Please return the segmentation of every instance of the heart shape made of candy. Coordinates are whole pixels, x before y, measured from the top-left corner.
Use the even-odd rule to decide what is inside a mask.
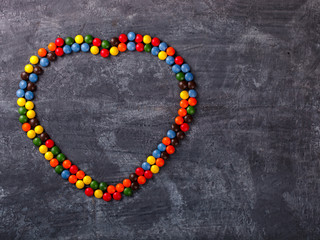
[[[28,138],[33,140],[33,144],[38,147],[40,152],[55,170],[64,179],[75,185],[79,189],[83,189],[86,195],[90,197],[94,195],[97,198],[101,198],[106,201],[122,199],[122,194],[126,196],[130,196],[157,173],[167,160],[175,151],[175,149],[181,140],[185,138],[185,134],[189,129],[189,124],[192,122],[195,111],[197,93],[193,75],[190,70],[190,67],[181,56],[177,56],[174,48],[169,46],[158,38],[129,32],[128,34],[120,34],[119,37],[112,37],[110,41],[95,38],[91,35],[82,36],[78,34],[75,38],[69,37],[64,38],[59,37],[53,42],[48,44],[47,49],[41,47],[38,51],[38,56],[34,55],[30,57],[30,62],[25,66],[24,70],[21,74],[21,80],[16,94],[18,98],[17,102],[18,106],[19,120],[22,125],[22,130],[26,133]],[[181,90],[180,95],[181,101],[177,116],[167,134],[157,146],[150,156],[132,173],[120,183],[113,185],[109,185],[105,182],[99,182],[93,179],[76,165],[70,161],[50,137],[36,117],[36,113],[34,109],[34,94],[39,77],[43,72],[43,68],[47,67],[59,57],[73,53],[90,51],[94,55],[100,54],[102,58],[106,58],[110,56],[116,56],[120,53],[128,51],[148,52],[165,62],[170,66],[178,81],[178,85]]]

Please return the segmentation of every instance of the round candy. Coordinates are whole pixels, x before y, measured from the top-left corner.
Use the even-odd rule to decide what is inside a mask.
[[[94,38],[92,44],[95,46],[99,47],[101,44],[101,40],[98,38]]]
[[[186,64],[182,64],[181,67],[182,72],[186,73],[190,71],[190,66],[189,65],[185,63]]]
[[[52,148],[54,145],[54,141],[50,139],[48,139],[45,143],[45,144],[48,148]]]
[[[130,187],[132,182],[131,181],[130,179],[124,179],[123,182],[124,187]]]
[[[127,49],[130,51],[134,51],[135,49],[135,43],[133,42],[129,42],[127,45]]]
[[[135,182],[134,181],[131,185],[131,189],[134,190],[138,190],[140,186],[139,187],[139,183]]]
[[[135,170],[135,172],[138,176],[142,176],[144,173],[144,172],[143,168],[139,167]]]
[[[71,173],[67,170],[63,170],[61,174],[61,177],[66,180],[69,178],[70,174]]]
[[[151,165],[155,164],[156,159],[155,158],[154,156],[149,156],[147,159],[147,163],[149,163]]]
[[[34,130],[37,134],[41,134],[44,130],[42,126],[41,125],[37,125],[34,129]],[[31,111],[33,110],[30,110],[27,112]]]
[[[50,63],[48,59],[49,58],[41,58],[40,63],[40,64],[42,67],[46,67],[49,66],[49,62]]]
[[[51,152],[55,155],[57,155],[61,152],[60,151],[59,147],[55,146],[51,148]]]
[[[55,172],[59,174],[61,174],[63,170],[63,167],[61,165],[57,165],[55,168]]]
[[[187,123],[183,123],[180,127],[180,129],[184,132],[188,131],[189,129],[189,125]]]
[[[67,37],[65,40],[65,44],[70,46],[74,43],[74,39],[71,37]]]
[[[98,189],[94,191],[94,196],[97,198],[102,198],[103,196],[103,192],[99,189]]]
[[[85,195],[89,197],[93,196],[94,192],[92,188],[86,188],[85,191]]]
[[[48,149],[45,145],[41,145],[39,148],[39,152],[43,154],[45,154],[48,150]]]
[[[124,190],[124,185],[120,183],[119,182],[116,186],[116,191],[119,192],[123,192]]]
[[[139,182],[137,183],[141,185],[145,184],[146,180],[147,179],[143,176],[139,176],[137,182]]]
[[[144,35],[143,37],[143,41],[146,45],[147,44],[151,43],[151,36],[149,35]]]
[[[64,54],[64,50],[60,47],[58,47],[57,49],[56,47],[55,54],[58,56],[62,56]]]
[[[149,170],[150,168],[150,164],[147,162],[143,162],[142,164],[142,168],[145,170]]]
[[[23,123],[22,125],[22,129],[24,132],[28,132],[31,128],[31,125],[28,123]]]
[[[172,47],[168,47],[166,50],[167,55],[169,56],[173,56],[175,53],[175,49]]]
[[[183,81],[185,78],[185,74],[181,72],[180,72],[176,74],[176,79],[179,81]]]
[[[124,43],[120,43],[118,46],[118,50],[121,52],[125,52],[127,48],[127,45]]]
[[[55,51],[56,47],[57,47],[55,43],[52,42],[48,44],[48,50],[51,51]]]
[[[83,43],[82,45],[81,43],[81,51],[86,52],[88,52],[90,48],[88,44],[87,43]]]
[[[164,42],[163,42],[159,44],[159,49],[162,51],[166,51],[167,47],[168,47],[166,43]]]
[[[20,123],[26,123],[28,120],[27,116],[23,115],[22,114],[19,118]]]
[[[189,97],[189,95],[187,91],[185,90],[183,91],[181,91],[180,96],[181,99],[188,99]]]
[[[159,167],[156,165],[152,165],[150,171],[154,174],[155,174],[159,172]]]
[[[197,100],[196,99],[191,97],[191,98],[188,99],[188,104],[191,106],[195,106],[197,104]]]
[[[91,35],[86,35],[84,39],[87,44],[91,44],[93,40],[93,36]]]
[[[55,41],[55,45],[59,47],[60,47],[64,45],[64,40],[63,39],[59,37],[59,39],[58,37]]]
[[[151,44],[156,47],[159,46],[160,42],[159,38],[156,37],[152,39]]]
[[[109,185],[107,188],[107,192],[111,194],[115,193],[116,189],[113,185]]]
[[[56,56],[55,52],[49,52],[47,55],[48,60],[51,61],[55,61],[56,60]]]
[[[123,192],[124,194],[124,195],[128,196],[132,196],[133,192],[131,188],[130,187],[126,187]]]
[[[176,64],[172,66],[172,71],[177,74],[178,73],[181,71],[181,67],[178,65]]]
[[[166,61],[167,64],[170,65],[174,64],[174,58],[171,56],[167,56]]]
[[[96,189],[98,189],[99,185],[100,184],[96,181],[94,180],[90,183],[90,187],[95,190]]]
[[[34,97],[34,96],[33,92],[29,91],[28,90],[25,94],[25,98],[28,100],[32,100]]]
[[[162,143],[165,145],[169,145],[171,141],[169,137],[165,137],[162,139]]]
[[[173,138],[177,135],[176,134],[173,130],[168,130],[167,135],[168,137],[172,139]]]
[[[59,165],[59,163],[57,159],[54,158],[50,160],[50,166],[54,168]]]
[[[166,148],[166,152],[169,154],[173,154],[175,152],[175,148],[171,145],[168,145]]]
[[[21,98],[25,96],[25,94],[24,90],[20,89],[19,88],[16,92],[16,96],[19,98]]]
[[[158,58],[161,60],[165,60],[167,57],[167,56],[166,52],[162,51],[161,50],[158,54]]]
[[[45,57],[47,54],[47,50],[44,48],[40,48],[38,51],[38,55],[41,57]]]
[[[159,157],[156,161],[156,165],[159,167],[160,167],[164,166],[164,162],[165,164],[164,159],[160,158]]]
[[[42,68],[39,66],[35,66],[33,72],[38,75],[41,75],[43,72]]]
[[[190,115],[194,115],[195,113],[195,108],[192,106],[188,106],[187,109],[187,113]]]
[[[19,99],[18,97],[17,104],[19,106],[25,106],[26,102],[25,98],[20,97]]]
[[[111,201],[112,197],[110,193],[104,193],[103,196],[103,200],[108,202]]]
[[[179,116],[183,117],[187,115],[187,110],[184,108],[180,108],[178,111]],[[180,125],[183,123],[179,124],[178,123],[176,124]],[[183,99],[183,100],[187,101],[184,99]]]
[[[136,49],[139,53],[140,52],[144,51],[144,47],[143,43],[137,43],[136,45]]]
[[[19,107],[18,112],[20,115],[25,115],[27,113],[27,109],[24,107]]]
[[[110,53],[110,54],[114,56],[118,55],[119,51],[117,47],[113,46],[112,48],[111,46]]]
[[[103,40],[101,44],[101,47],[107,49],[109,49],[111,46],[110,42],[107,40]]]
[[[126,43],[128,39],[128,38],[125,34],[121,34],[119,37],[119,41],[122,43]]]
[[[74,52],[79,52],[81,48],[79,44],[77,43],[73,43],[71,47],[71,50]]]
[[[177,56],[175,59],[175,63],[179,65],[181,65],[184,61],[184,60],[181,56]]]
[[[70,183],[75,184],[77,181],[78,180],[76,176],[74,175],[70,175],[68,180],[69,180]],[[57,162],[58,162],[58,161],[57,160]]]
[[[34,73],[31,73],[29,76],[29,81],[34,83],[38,81],[38,75]]]
[[[110,39],[110,41],[111,45],[117,47],[118,46],[120,42],[118,38],[116,37],[114,37]]]
[[[63,162],[66,158],[64,154],[63,153],[59,153],[56,158],[58,158],[56,159],[60,162]]]
[[[76,185],[77,188],[80,189],[84,188],[84,182],[81,180],[77,180]]]
[[[197,96],[197,92],[193,89],[192,89],[188,91],[189,97],[195,98]]]
[[[152,154],[155,158],[159,158],[161,156],[161,152],[157,149],[155,150],[154,150]]]
[[[32,73],[33,71],[33,66],[31,64],[27,64],[27,66],[26,64],[24,69],[26,73]]]
[[[93,46],[90,48],[90,52],[94,55],[98,54],[99,52],[99,48],[97,46]]]
[[[76,172],[76,176],[78,179],[82,179],[86,176],[85,175],[84,171],[81,170]],[[74,164],[72,167],[71,165],[71,169],[73,166],[75,166]],[[72,172],[70,168],[70,170],[71,174]]]
[[[153,175],[153,174],[150,170],[146,170],[148,171],[145,171],[144,175],[146,178],[147,179],[151,179]]]
[[[100,54],[103,58],[105,58],[109,56],[109,50],[107,49],[101,49]]]
[[[143,40],[143,38],[141,34],[136,34],[135,40],[137,43],[141,43]]]
[[[120,192],[115,192],[113,195],[113,199],[117,201],[121,200],[122,196]]]
[[[193,80],[194,78],[192,73],[189,72],[185,74],[185,80],[188,81],[188,82]]]
[[[83,178],[83,182],[87,185],[89,185],[91,183],[92,179],[90,176],[86,176]]]
[[[64,160],[62,164],[62,165],[65,169],[69,169],[70,168],[72,164],[70,160]],[[74,174],[74,171],[73,172]]]
[[[103,191],[106,191],[107,189],[107,183],[103,182],[102,181],[99,185],[99,189]]]
[[[42,143],[41,139],[37,137],[38,138],[34,138],[33,140],[33,144],[36,146],[40,146]]]
[[[134,32],[129,32],[127,35],[129,41],[134,41],[136,36]]]
[[[32,110],[34,107],[34,103],[31,101],[27,101],[25,104],[25,108],[28,110]]]
[[[39,62],[39,58],[36,56],[34,55],[30,57],[30,63],[35,65],[36,64]]]
[[[66,54],[68,54],[72,53],[72,50],[70,46],[69,45],[65,45],[63,48],[63,52]]]
[[[75,38],[75,42],[78,44],[82,44],[84,39],[82,35],[77,35]]]
[[[160,145],[159,143],[157,147],[158,149],[158,150],[162,152],[165,151],[166,147],[166,145],[162,143],[160,143]]]
[[[155,56],[157,56],[160,51],[158,47],[153,47],[151,50],[151,54]]]
[[[147,52],[151,52],[152,46],[150,44],[146,44],[144,47],[144,51]]]

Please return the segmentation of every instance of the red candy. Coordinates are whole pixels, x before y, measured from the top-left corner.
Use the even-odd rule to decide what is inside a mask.
[[[128,39],[127,36],[128,35],[122,34],[119,36],[119,41],[123,43],[126,43]]]
[[[103,196],[103,200],[109,202],[107,201],[111,201],[112,197],[110,193],[104,193]]]
[[[137,43],[141,43],[143,40],[143,36],[141,34],[137,34],[135,40]]]
[[[57,38],[55,41],[56,46],[59,46],[60,47],[64,45],[64,40],[61,38]]]
[[[98,38],[94,38],[92,44],[95,46],[99,47],[101,44],[101,40]]]
[[[86,195],[90,197],[91,196],[92,196],[94,192],[92,188],[86,188],[85,193]]]
[[[139,167],[135,170],[135,173],[139,176],[143,176],[144,172],[143,168]]]
[[[69,170],[71,174],[76,174],[78,171],[78,167],[76,165],[72,165]]]
[[[181,56],[177,56],[175,59],[175,63],[179,65],[183,64],[184,60]]]
[[[155,37],[155,38],[152,39],[151,43],[152,45],[157,47],[157,45],[158,47],[160,43],[160,39]]]
[[[45,143],[45,144],[48,148],[52,148],[54,145],[54,141],[50,139],[48,139]]]
[[[101,56],[105,58],[109,56],[109,50],[107,49],[101,49],[100,54]]]
[[[56,48],[55,53],[57,56],[62,56],[64,53],[63,49],[61,47],[57,47],[59,48]]]
[[[136,49],[139,53],[140,52],[144,51],[144,44],[140,43],[137,43],[136,45]]]
[[[187,123],[183,123],[180,127],[180,128],[183,132],[187,132],[189,129],[189,125]]]
[[[146,170],[144,173],[145,178],[147,179],[151,179],[153,175],[153,174],[150,170]]]
[[[175,148],[171,145],[168,145],[166,148],[166,152],[169,154],[173,154],[175,152]]]
[[[120,192],[115,192],[113,195],[113,199],[118,201],[121,200],[122,196]]]

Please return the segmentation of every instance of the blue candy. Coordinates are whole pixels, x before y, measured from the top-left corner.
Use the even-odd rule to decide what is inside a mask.
[[[158,56],[158,54],[160,51],[158,47],[153,47],[151,50],[152,55],[157,56]]]
[[[166,59],[166,63],[169,65],[172,65],[174,62],[174,57],[170,56],[169,55]]]
[[[50,63],[48,59],[46,58],[41,58],[40,61],[40,65],[43,67],[47,67],[49,64]]]
[[[161,152],[157,149],[153,151],[153,154],[152,152],[153,157],[158,158],[160,158],[161,154]]]
[[[70,54],[72,51],[71,47],[69,45],[65,45],[63,48],[64,53],[66,54]]]
[[[66,180],[69,178],[70,174],[69,170],[63,170],[61,174],[61,177]]]
[[[185,80],[188,81],[192,81],[194,78],[192,73],[189,72],[185,74]]]
[[[19,88],[21,89],[25,89],[27,86],[27,82],[25,80],[21,80],[19,83]]]
[[[127,35],[129,41],[134,41],[136,36],[134,32],[129,32]]]
[[[87,43],[83,43],[81,46],[81,51],[86,52],[88,52],[90,47],[89,46]]]
[[[197,92],[194,90],[192,89],[188,91],[189,97],[191,97],[195,98],[197,96]]]
[[[166,145],[162,143],[160,143],[157,148],[158,148],[158,150],[162,152],[166,150]]]
[[[174,73],[178,73],[182,70],[181,69],[180,65],[175,64],[175,65],[172,66],[172,70]]]
[[[80,50],[80,45],[77,43],[73,43],[71,47],[72,51],[75,52],[79,52]]]
[[[142,164],[142,168],[145,170],[149,170],[150,168],[150,164],[147,162],[143,162]]]
[[[168,46],[165,42],[161,42],[159,45],[159,49],[162,51],[166,51],[166,50]]]
[[[29,91],[28,90],[25,94],[25,98],[28,100],[32,100],[34,97],[34,96],[33,92]]]
[[[20,89],[19,88],[16,92],[16,96],[19,98],[26,96],[25,95],[25,94],[24,90]]]
[[[133,51],[137,48],[135,48],[135,43],[133,42],[128,42],[127,44],[127,48],[129,51]]]
[[[186,64],[182,64],[181,68],[182,72],[186,73],[190,71],[190,66],[189,65],[185,63]]]
[[[29,81],[33,82],[34,83],[38,81],[38,75],[34,73],[31,73],[29,76]]]
[[[175,131],[171,130],[168,130],[167,134],[167,138],[168,137],[171,139],[176,137],[176,135]]]

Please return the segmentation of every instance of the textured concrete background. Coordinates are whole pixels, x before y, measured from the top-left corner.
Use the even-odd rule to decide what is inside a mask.
[[[24,1],[0,0],[0,117],[0,239],[248,239],[320,239],[320,203],[319,199],[320,179],[319,153],[320,147],[319,83],[320,63],[320,4],[318,0],[303,1],[299,0],[283,1],[276,0],[166,1]],[[196,77],[200,103],[195,121],[188,136],[172,159],[156,177],[131,198],[109,203],[87,197],[58,176],[21,130],[18,117],[15,93],[21,72],[29,57],[59,35],[63,37],[87,34],[107,39],[129,30],[158,37],[177,49],[190,65]],[[51,137],[55,140],[70,159],[95,178],[113,183],[122,179],[135,169],[155,147],[169,127],[177,111],[179,102],[177,82],[167,65],[147,53],[129,53],[106,59],[81,53],[61,58],[50,67],[40,79],[35,101],[38,117]]]

